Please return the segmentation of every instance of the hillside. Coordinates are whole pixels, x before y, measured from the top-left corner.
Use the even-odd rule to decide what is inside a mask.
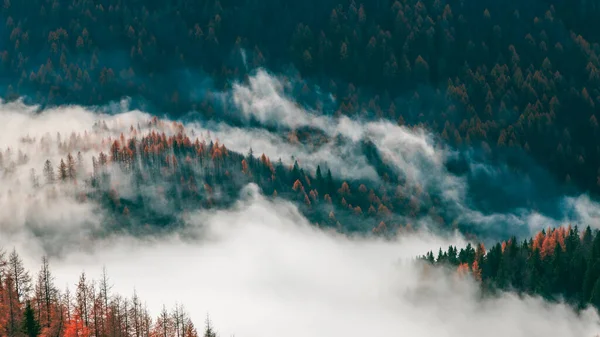
[[[584,191],[598,192],[598,95],[598,42],[597,25],[589,20],[598,9],[592,2],[581,1],[569,2],[569,10],[564,10],[566,2],[557,0],[498,3],[493,1],[379,1],[366,3],[325,1],[310,1],[283,4],[271,1],[211,1],[199,3],[185,0],[156,2],[122,1],[37,1],[25,3],[7,0],[2,8],[3,19],[0,72],[5,97],[28,96],[32,102],[46,104],[76,103],[100,105],[129,96],[142,106],[177,116],[195,109],[208,117],[219,118],[223,115],[208,93],[223,90],[260,65],[279,72],[294,67],[303,79],[317,84],[337,98],[335,110],[344,115],[370,115],[410,124],[422,123],[456,146],[493,147],[500,156],[506,147],[519,149],[529,153],[561,182],[574,182]]]
[[[469,244],[466,248],[449,247],[446,252],[440,248],[438,253],[429,252],[422,258],[431,264],[456,268],[458,273],[464,275],[470,274],[481,283],[482,290],[487,294],[493,294],[502,291],[514,291],[520,294],[538,295],[553,301],[563,301],[580,309],[590,305],[600,309],[600,273],[598,261],[600,250],[600,236],[598,230],[592,231],[589,226],[582,230],[571,226],[553,229],[549,228],[538,233],[535,237],[520,241],[515,238],[497,243],[488,250],[481,244],[475,248]]]

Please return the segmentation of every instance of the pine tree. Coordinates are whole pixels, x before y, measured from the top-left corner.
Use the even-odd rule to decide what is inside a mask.
[[[53,167],[50,161],[48,160],[47,159],[44,165],[44,171],[43,169],[45,180],[46,178],[46,183],[50,184],[54,182],[54,172]]]
[[[324,182],[320,166],[319,164],[317,167],[316,173],[316,177],[317,187],[319,191],[323,191],[324,183]]]
[[[205,325],[205,329],[203,337],[217,337],[217,335],[215,331],[213,329],[209,318],[208,315],[206,321]]]
[[[59,167],[59,171],[58,176],[59,174],[59,178],[62,182],[66,181],[69,176],[68,169],[68,168],[63,159],[62,158]]]
[[[67,164],[66,162],[67,170],[67,176],[69,180],[75,180],[76,176],[76,164],[75,160],[71,154],[70,152],[67,156]]]
[[[600,309],[600,279],[598,279],[594,285],[590,300],[589,302],[593,305],[598,309]]]
[[[29,337],[37,337],[41,331],[41,327],[39,323],[35,318],[35,313],[31,305],[30,301],[27,301],[23,319],[22,324],[22,330],[25,335]]]
[[[333,194],[335,191],[335,185],[332,176],[331,172],[328,168],[326,180],[326,190],[327,194],[333,195]]]

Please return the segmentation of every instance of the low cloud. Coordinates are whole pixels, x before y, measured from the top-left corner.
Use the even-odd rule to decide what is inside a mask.
[[[465,242],[460,236],[438,237],[426,232],[420,232],[393,240],[359,237],[349,237],[322,231],[309,224],[294,206],[287,202],[267,200],[257,192],[257,187],[250,185],[245,192],[246,197],[231,210],[199,213],[190,216],[186,234],[169,236],[153,241],[125,238],[99,246],[92,254],[74,254],[63,260],[51,261],[57,283],[73,282],[73,276],[82,270],[93,276],[99,276],[102,265],[106,265],[117,292],[130,293],[135,288],[139,295],[147,300],[151,312],[158,312],[160,303],[173,303],[173,299],[180,299],[197,323],[209,313],[222,336],[236,335],[249,337],[290,336],[388,336],[398,334],[423,337],[432,336],[574,336],[592,336],[600,330],[600,321],[596,312],[590,309],[577,314],[564,304],[548,304],[540,299],[502,293],[498,297],[482,299],[474,281],[457,277],[454,272],[426,268],[414,262],[414,256],[450,244],[464,246]],[[189,239],[192,233],[200,235],[202,240]]]
[[[474,149],[460,152],[449,147],[424,128],[400,126],[385,120],[366,120],[344,116],[334,117],[300,104],[290,94],[292,84],[286,79],[275,76],[260,68],[245,84],[235,83],[230,95],[245,122],[258,121],[261,127],[229,129],[222,135],[234,135],[232,139],[244,139],[243,144],[250,143],[257,154],[264,152],[271,157],[289,158],[292,153],[307,168],[314,171],[319,163],[328,167],[341,179],[368,179],[376,185],[383,182],[377,166],[383,164],[390,168],[405,185],[441,198],[443,207],[447,215],[456,224],[464,224],[474,232],[487,232],[487,238],[503,238],[510,235],[525,237],[550,226],[558,226],[570,223],[600,228],[600,222],[596,221],[594,214],[600,214],[600,206],[586,195],[572,196],[563,194],[551,175],[534,163],[528,163],[532,177],[525,173],[516,172],[502,163],[493,163],[486,160],[485,156],[473,156]],[[282,130],[287,131],[305,128],[324,133],[329,141],[319,147],[310,142],[289,142],[280,136]],[[369,161],[361,146],[365,141],[373,144],[383,163]],[[449,171],[448,163],[457,160],[466,161],[466,170],[459,174]]]
[[[399,126],[384,120],[368,120],[329,116],[301,105],[286,94],[289,83],[260,69],[246,84],[236,83],[230,91],[219,96],[232,102],[232,115],[249,123],[246,127],[228,124],[224,121],[188,122],[184,126],[202,139],[218,141],[234,151],[246,154],[251,146],[257,156],[264,153],[274,161],[280,158],[287,166],[297,160],[304,169],[314,173],[318,165],[330,168],[336,178],[371,182],[370,187],[377,189],[383,182],[381,167],[401,183],[402,193],[414,196],[425,207],[431,207],[431,197],[442,201],[434,207],[443,211],[446,220],[461,225],[475,233],[486,233],[482,238],[492,239],[505,238],[509,235],[528,236],[543,228],[569,223],[600,228],[593,214],[600,207],[587,196],[572,197],[556,194],[545,209],[538,209],[526,203],[527,195],[535,202],[545,196],[538,183],[509,172],[507,167],[478,160],[453,150],[423,128]],[[49,236],[60,237],[58,228],[82,228],[80,232],[69,231],[68,233],[92,233],[100,227],[101,210],[93,203],[82,203],[74,197],[87,189],[83,184],[53,189],[43,186],[37,190],[32,188],[31,169],[35,169],[38,179],[43,182],[42,168],[46,159],[50,159],[56,172],[57,164],[70,153],[82,152],[85,174],[91,173],[91,157],[109,149],[111,139],[117,139],[122,132],[127,136],[152,130],[173,135],[180,127],[166,119],[149,127],[150,115],[136,110],[129,111],[127,99],[104,107],[88,108],[67,106],[39,111],[38,107],[25,105],[21,102],[0,103],[0,122],[8,128],[0,137],[0,150],[11,149],[11,155],[4,158],[5,169],[0,177],[0,206],[10,210],[0,216],[0,226],[13,229],[27,226],[34,237]],[[448,169],[448,162],[462,156],[467,162],[466,173],[454,173]],[[306,128],[314,135],[298,141],[289,135]],[[399,213],[399,221],[428,225],[431,219],[403,219]],[[127,179],[122,179],[125,183],[115,186],[123,196],[127,196]],[[369,146],[373,147],[379,159],[374,161],[366,153]],[[395,193],[393,184],[386,183],[389,196]],[[27,156],[27,161],[19,162],[19,151]],[[422,190],[429,194],[425,200],[419,200]],[[508,207],[487,207],[487,205],[512,204]],[[507,179],[524,183],[502,184]],[[552,208],[559,209],[551,215],[545,211]],[[74,236],[71,241],[76,242],[81,236]],[[12,170],[9,161],[17,164]],[[158,211],[165,205],[156,204]]]
[[[100,237],[92,235],[102,224],[102,213],[94,203],[78,200],[75,195],[86,186],[43,186],[36,190],[29,180],[29,169],[41,170],[47,157],[55,163],[69,152],[80,151],[88,158],[109,146],[101,140],[128,132],[139,123],[143,131],[150,116],[138,111],[125,111],[112,116],[79,107],[64,107],[41,112],[18,103],[0,104],[0,121],[10,127],[0,138],[0,146],[21,150],[29,159],[19,162],[13,153],[14,171],[4,169],[0,182],[0,245],[8,248],[17,247],[32,269],[37,269],[39,258],[52,247],[68,245],[63,255],[50,257],[57,286],[74,286],[75,276],[83,270],[97,277],[105,264],[115,285],[113,291],[127,294],[136,289],[153,313],[158,313],[162,303],[171,304],[175,298],[186,306],[197,324],[209,313],[223,336],[234,334],[245,336],[387,336],[399,333],[414,336],[583,336],[593,336],[600,328],[598,314],[592,309],[577,314],[565,305],[547,303],[539,299],[504,293],[494,298],[482,299],[474,281],[458,278],[453,272],[424,268],[413,260],[415,256],[450,245],[465,246],[465,240],[458,234],[440,237],[424,230],[391,240],[361,236],[351,237],[324,231],[310,224],[292,203],[264,198],[253,184],[244,191],[245,197],[229,210],[196,212],[184,217],[186,225],[177,232],[159,237],[136,238],[127,235]],[[263,128],[237,129],[222,123],[187,125],[207,137],[218,138],[229,147],[242,151],[243,141],[250,137],[267,150],[280,153],[298,151],[301,161],[319,163],[322,155],[326,162],[346,167],[347,173],[367,176],[374,173],[355,171],[349,163],[361,156],[352,149],[365,138],[372,142],[387,161],[408,179],[420,185],[442,190],[446,198],[464,206],[464,219],[493,227],[500,223],[517,223],[530,228],[549,222],[543,215],[526,209],[521,212],[489,214],[468,208],[465,201],[466,187],[464,180],[446,171],[444,162],[452,153],[442,147],[424,130],[399,127],[385,122],[363,122],[342,118],[319,117],[308,114],[306,120],[319,122],[307,126],[317,128],[332,138],[347,138],[340,143],[328,143],[336,151],[332,156],[306,149],[306,145],[283,141],[280,134]],[[564,207],[573,210],[564,217],[591,221],[599,211],[594,202],[585,197],[567,199]],[[72,131],[82,133],[89,131],[89,141],[70,141]],[[167,120],[156,127],[168,133],[177,131],[177,126]],[[108,126],[92,127],[105,120]]]
[[[82,178],[88,178],[92,171],[92,156],[98,156],[101,150],[107,153],[110,145],[110,139],[118,139],[121,133],[130,134],[131,127],[150,120],[150,116],[139,111],[129,111],[116,115],[105,114],[93,109],[87,109],[77,106],[66,106],[43,110],[36,106],[25,105],[22,101],[10,102],[0,102],[0,125],[4,125],[0,137],[0,235],[8,242],[28,242],[28,250],[43,251],[49,254],[56,254],[70,247],[85,247],[94,236],[102,231],[102,222],[105,211],[92,201],[88,200],[86,196],[90,189]],[[50,161],[52,169],[56,177],[61,159],[65,160],[69,153],[76,162],[77,182],[57,183],[47,183],[44,171],[46,159]],[[120,108],[125,108],[127,104],[119,104]]]

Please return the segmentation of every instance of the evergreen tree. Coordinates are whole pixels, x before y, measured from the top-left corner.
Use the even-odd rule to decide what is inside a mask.
[[[205,329],[203,337],[217,337],[217,335],[215,331],[213,329],[209,318],[208,315],[206,321],[205,325]]]
[[[598,279],[595,284],[593,288],[593,289],[589,303],[593,305],[597,308],[600,308],[600,279]]]
[[[328,169],[327,173],[326,182],[326,192],[331,195],[333,195],[335,192],[335,184],[332,177],[331,170]]]
[[[54,172],[53,167],[50,161],[48,160],[46,160],[43,171],[47,183],[49,184],[54,182]]]
[[[437,265],[450,265],[464,271],[466,266],[477,280],[481,281],[482,289],[489,292],[499,290],[523,292],[540,296],[552,301],[562,299],[577,308],[583,308],[590,304],[600,309],[600,258],[596,258],[597,250],[592,243],[597,243],[600,231],[592,231],[588,228],[581,233],[573,229],[558,228],[540,232],[532,239],[519,244],[514,236],[508,242],[498,243],[486,252],[479,248],[473,257],[473,248],[469,245],[458,252],[456,247],[450,246],[445,252],[440,248],[436,259],[431,251],[420,257],[425,261]]]
[[[321,170],[320,165],[317,166],[316,175],[316,179],[317,187],[319,191],[323,191],[324,183],[324,182]]]
[[[35,317],[35,313],[31,305],[30,301],[27,301],[26,306],[24,312],[22,324],[22,330],[25,335],[29,337],[36,337],[40,334],[41,328],[39,323]]]

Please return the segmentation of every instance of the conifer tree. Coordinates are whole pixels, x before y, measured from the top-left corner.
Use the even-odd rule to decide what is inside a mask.
[[[26,305],[24,312],[24,315],[22,323],[22,330],[25,335],[29,337],[36,337],[41,333],[41,328],[39,323],[35,317],[35,313],[31,305],[31,302],[27,300]]]

